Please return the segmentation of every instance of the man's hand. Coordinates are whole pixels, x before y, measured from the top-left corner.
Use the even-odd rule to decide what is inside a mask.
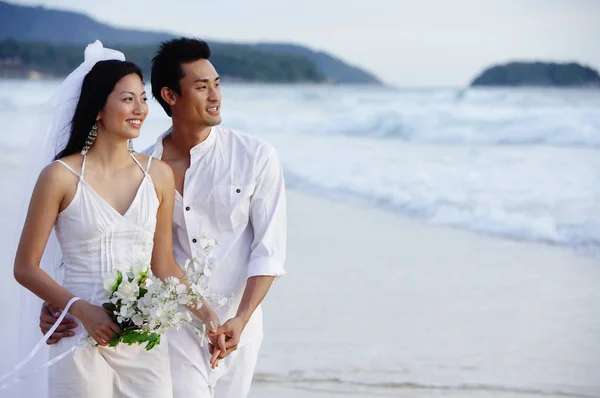
[[[219,348],[212,344],[209,345],[209,351],[213,357],[219,360],[224,358],[237,349],[241,335],[247,323],[248,322],[239,317],[235,317],[230,319],[217,329],[216,334],[219,340]],[[211,366],[212,364],[212,357],[211,359]]]
[[[42,334],[46,334],[51,328],[60,316],[62,311],[58,308],[46,303],[42,305],[40,316],[40,327]],[[74,335],[73,329],[77,327],[77,324],[73,318],[66,316],[56,330],[46,342],[49,345],[55,344],[64,337],[70,337]]]
[[[241,335],[250,318],[265,296],[274,280],[274,276],[254,276],[248,279],[236,316],[230,319],[215,330],[210,330],[208,334],[210,340],[209,349],[211,356],[210,363],[212,368],[217,366],[218,360],[223,359],[232,352],[237,349]],[[204,324],[208,324],[204,319]]]

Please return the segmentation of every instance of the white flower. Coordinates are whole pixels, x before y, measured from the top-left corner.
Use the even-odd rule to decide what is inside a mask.
[[[144,319],[143,319],[142,315],[138,314],[134,314],[131,319],[136,326],[140,326],[144,323]]]
[[[221,297],[221,298],[217,300],[217,303],[221,306],[226,305],[229,301],[229,299],[225,297]]]
[[[148,265],[144,263],[140,262],[132,266],[132,270],[133,276],[134,281],[139,281],[143,278],[147,276],[149,269]]]
[[[182,283],[181,283],[177,285],[176,290],[176,294],[181,295],[185,294],[187,291],[187,287]]]
[[[139,287],[136,282],[131,282],[123,280],[114,294],[116,298],[117,297],[123,300],[130,301],[135,301],[139,293]]]
[[[166,277],[165,281],[168,285],[172,285],[174,286],[178,284],[180,282],[178,278],[173,276],[171,276],[167,278]]]
[[[109,296],[116,290],[118,281],[122,278],[122,275],[120,271],[115,269],[111,272],[104,275],[103,285],[106,292],[107,292]]]
[[[205,249],[210,244],[210,240],[204,236],[200,237],[199,246],[201,249]]]
[[[133,305],[128,303],[124,304],[123,303],[120,309],[119,314],[119,315],[126,319],[129,319],[134,315],[136,311]]]
[[[206,256],[210,257],[214,257],[214,246],[208,246],[205,250]]]

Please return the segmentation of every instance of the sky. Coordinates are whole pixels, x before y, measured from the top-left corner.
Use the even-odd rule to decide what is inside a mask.
[[[284,42],[305,45],[315,50],[324,51],[371,72],[388,84],[414,87],[465,86],[485,68],[491,65],[517,60],[534,60],[564,62],[579,62],[600,70],[600,0],[368,0],[303,0],[294,2],[282,0],[220,0],[214,1],[190,0],[114,0],[92,1],[70,0],[8,0],[14,3],[82,12],[104,23],[123,28],[154,30],[215,40],[250,43],[261,42]]]

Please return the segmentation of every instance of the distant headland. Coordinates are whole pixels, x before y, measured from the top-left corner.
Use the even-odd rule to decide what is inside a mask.
[[[470,86],[531,86],[554,87],[596,87],[600,88],[600,76],[598,72],[590,67],[575,63],[531,62],[513,62],[505,64],[492,66],[486,69],[471,82]]]

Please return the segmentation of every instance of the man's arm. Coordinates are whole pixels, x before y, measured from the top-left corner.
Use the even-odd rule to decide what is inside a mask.
[[[254,239],[251,246],[251,253],[248,268],[248,278],[241,302],[235,317],[224,323],[217,333],[226,335],[226,343],[227,351],[221,354],[221,359],[237,348],[241,334],[249,320],[268,292],[275,278],[285,274],[284,265],[286,250],[286,210],[285,187],[282,167],[273,148],[266,145],[260,149],[266,152],[257,163],[256,174],[256,187],[250,202],[250,220],[254,233]]]
[[[236,316],[238,318],[246,324],[247,324],[255,310],[260,304],[268,292],[275,277],[273,276],[254,276],[249,278],[239,307]]]

